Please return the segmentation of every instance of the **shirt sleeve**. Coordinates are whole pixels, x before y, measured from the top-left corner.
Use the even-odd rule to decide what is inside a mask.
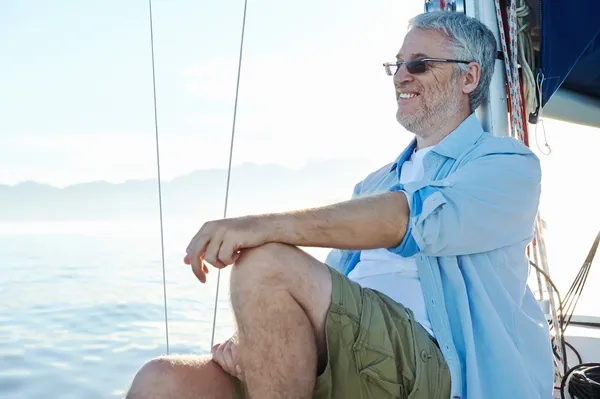
[[[392,187],[390,191],[403,191],[408,199],[410,210],[407,232],[400,245],[389,250],[402,256],[407,257],[420,253],[429,256],[456,256],[489,251],[527,240],[532,240],[534,221],[538,208],[541,189],[541,170],[539,160],[532,152],[526,150],[521,152],[485,154],[469,161],[445,179],[417,184],[398,184]]]

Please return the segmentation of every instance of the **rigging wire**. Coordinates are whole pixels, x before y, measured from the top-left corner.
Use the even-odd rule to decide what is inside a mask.
[[[158,125],[157,106],[156,81],[154,47],[153,21],[152,12],[152,0],[148,0],[149,12],[150,34],[150,41],[152,65],[153,97],[155,134],[157,171],[158,193],[160,227],[161,256],[163,285],[164,312],[165,331],[167,355],[170,353],[167,306],[166,278],[165,263],[164,232],[161,177],[160,158],[159,136]]]
[[[227,178],[223,216],[225,219],[227,216],[229,193],[233,153],[237,115],[241,70],[242,64],[244,40],[246,23],[247,7],[248,1],[244,0],[244,7],[240,42],[237,77],[232,126],[229,157]],[[217,283],[214,308],[211,341],[210,347],[212,348],[214,344],[215,332],[220,283],[221,269],[218,269],[217,278]]]
[[[567,320],[562,320],[562,323],[565,324],[565,328],[570,323],[576,306],[581,296],[583,289],[588,277],[595,255],[600,244],[600,231],[599,231],[585,260],[576,277],[568,291],[564,299],[564,304],[561,305],[561,312],[564,318],[565,312],[568,316]],[[566,312],[563,310],[566,308]]]
[[[565,333],[573,315],[578,301],[581,295],[597,250],[600,243],[600,231],[596,237],[584,262],[565,297],[561,298],[558,289],[547,272],[530,260],[529,264],[537,270],[538,275],[542,275],[550,286],[548,293],[549,297],[557,296],[559,304],[556,317],[559,322],[553,321],[550,326],[550,330],[555,330],[555,337],[551,337],[555,366],[561,364],[564,369],[564,375],[560,376],[560,386],[554,388],[560,390],[561,398],[565,398],[566,387],[571,397],[583,399],[590,399],[599,397],[600,389],[600,363],[582,363],[582,357],[572,344],[565,341]],[[569,369],[566,347],[571,348],[578,360],[578,364]],[[596,327],[592,322],[592,327]]]

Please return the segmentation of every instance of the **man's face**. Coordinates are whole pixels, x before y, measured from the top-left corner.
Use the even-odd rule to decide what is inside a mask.
[[[455,77],[452,63],[429,62],[427,70],[423,73],[415,74],[410,74],[403,64],[394,77],[394,82],[398,104],[397,117],[398,122],[408,130],[418,135],[427,135],[432,134],[432,129],[436,129],[443,121],[459,111],[463,93],[455,84]],[[453,59],[454,55],[450,53],[446,37],[443,33],[433,30],[425,30],[414,28],[409,31],[397,56],[399,61],[407,61],[425,58],[436,58]]]

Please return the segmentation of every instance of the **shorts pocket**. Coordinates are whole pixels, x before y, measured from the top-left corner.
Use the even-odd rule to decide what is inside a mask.
[[[445,363],[443,356],[429,334],[423,327],[414,320],[414,314],[407,308],[407,316],[410,321],[414,341],[415,361],[415,372],[414,387],[407,399],[432,398],[446,398],[450,397],[450,392],[449,379],[445,379],[444,369]]]
[[[407,336],[402,332],[407,327],[404,320],[400,320],[392,316],[385,303],[368,290],[363,290],[363,303],[358,334],[353,346],[353,350],[358,374],[367,382],[366,391],[369,397],[382,397],[383,391],[393,398],[406,398],[410,392],[415,378],[414,371],[414,361],[410,359],[411,353],[414,360],[413,336]],[[410,348],[405,348],[403,342],[407,342]],[[405,359],[407,353],[409,358]]]

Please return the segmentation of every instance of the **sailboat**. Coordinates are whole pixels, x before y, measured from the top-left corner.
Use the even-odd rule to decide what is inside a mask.
[[[477,111],[479,119],[487,130],[498,136],[511,136],[529,145],[529,130],[541,120],[542,116],[586,126],[600,127],[600,3],[560,2],[545,0],[425,0],[424,12],[437,11],[462,12],[483,22],[495,33],[498,43],[499,54],[488,102]],[[600,365],[593,362],[600,362],[600,317],[582,317],[577,315],[577,300],[585,287],[586,280],[600,240],[600,232],[596,237],[588,255],[568,293],[562,297],[553,282],[547,259],[542,217],[538,214],[534,239],[528,250],[531,265],[537,277],[531,287],[546,314],[551,329],[555,371],[555,398],[600,398]],[[590,388],[590,378],[595,380],[596,388]]]

